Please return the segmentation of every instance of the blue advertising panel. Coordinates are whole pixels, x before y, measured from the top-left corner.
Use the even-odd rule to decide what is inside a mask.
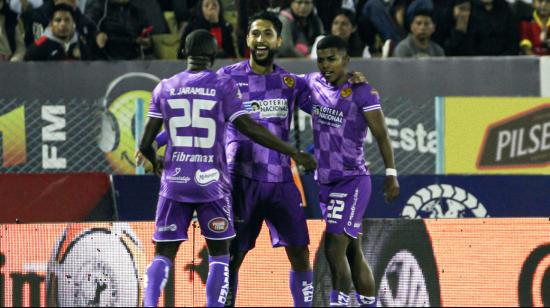
[[[432,175],[411,175],[399,177],[401,192],[399,198],[390,204],[385,204],[383,194],[384,176],[373,176],[373,193],[366,214],[367,218],[394,218],[398,217],[415,218],[450,218],[473,217],[550,217],[550,176],[517,176],[483,175],[438,176]]]
[[[154,175],[113,175],[112,178],[115,194],[115,198],[118,216],[118,221],[150,221],[155,219],[155,213],[160,184],[160,178]]]
[[[454,175],[450,176],[422,175],[399,176],[400,196],[390,204],[384,202],[383,188],[385,177],[374,175],[372,179],[372,194],[365,216],[367,218],[455,218],[510,217],[550,217],[550,176],[539,175],[521,176],[483,175]],[[153,220],[158,196],[159,178],[152,175],[143,176],[113,176],[113,181],[119,220],[134,221]],[[308,218],[321,218],[318,197],[318,186],[311,175],[303,175],[302,180],[308,205],[305,211]]]

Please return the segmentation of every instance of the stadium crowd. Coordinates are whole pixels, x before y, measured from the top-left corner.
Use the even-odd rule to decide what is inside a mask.
[[[513,55],[550,55],[550,0],[277,0],[0,0],[0,61],[101,60],[173,59],[184,58],[180,44],[188,34],[197,29],[207,29],[218,40],[218,58],[246,58],[249,54],[245,41],[248,17],[262,9],[277,13],[283,24],[283,44],[278,52],[278,57],[316,58],[316,43],[327,34],[339,35],[348,42],[349,54],[354,57],[383,57],[490,56]]]

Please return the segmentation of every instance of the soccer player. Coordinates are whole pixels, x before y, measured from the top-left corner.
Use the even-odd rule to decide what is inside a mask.
[[[314,132],[314,152],[318,161],[317,178],[320,184],[320,200],[322,212],[326,222],[325,243],[325,253],[331,270],[333,290],[330,295],[330,306],[348,306],[351,283],[355,286],[357,299],[361,306],[376,307],[375,288],[373,274],[363,255],[361,244],[362,220],[371,195],[371,182],[368,170],[365,164],[363,148],[368,129],[370,129],[377,143],[387,169],[384,188],[385,200],[390,202],[398,196],[399,190],[393,153],[377,91],[367,83],[355,84],[348,83],[347,65],[349,61],[346,42],[337,36],[327,36],[318,43],[317,52],[317,60],[320,73],[306,74],[306,79],[312,95],[311,105],[305,107],[305,111],[311,113]]]
[[[188,69],[159,83],[153,92],[148,121],[140,145],[140,152],[158,169],[153,142],[163,124],[167,131],[168,141],[156,215],[154,238],[155,244],[155,256],[146,271],[144,306],[156,306],[162,289],[167,281],[169,272],[180,244],[187,239],[187,231],[194,211],[197,211],[198,219],[209,250],[209,271],[206,289],[208,307],[219,307],[225,304],[228,286],[229,241],[235,236],[231,206],[230,185],[224,145],[226,123],[232,122],[234,128],[256,142],[289,156],[307,168],[315,168],[313,157],[298,151],[292,146],[282,141],[252,119],[242,107],[237,88],[231,79],[208,70],[214,62],[217,46],[215,38],[206,30],[197,30],[190,34],[185,40],[185,51],[188,57]]]
[[[230,279],[230,292],[226,306],[233,306],[236,302],[239,270],[248,252],[253,249],[257,238],[265,221],[269,230],[273,247],[284,247],[291,265],[290,278],[290,288],[295,307],[307,307],[312,305],[313,293],[313,275],[309,260],[309,235],[304,212],[301,206],[301,195],[293,181],[290,159],[285,156],[254,143],[236,130],[233,125],[229,125],[226,145],[229,171],[232,177],[236,237],[231,244]],[[242,94],[244,107],[253,118],[282,140],[288,141],[292,116],[295,106],[306,103],[309,99],[309,93],[304,79],[288,72],[274,63],[274,56],[282,41],[281,35],[282,25],[276,14],[263,11],[251,17],[247,37],[247,45],[250,49],[251,59],[222,68],[217,72],[233,78]]]

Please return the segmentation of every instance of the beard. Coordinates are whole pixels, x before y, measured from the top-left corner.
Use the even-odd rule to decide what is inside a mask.
[[[251,51],[251,55],[254,60],[258,65],[266,67],[272,65],[273,63],[276,52],[276,50],[270,49],[269,50],[267,56],[263,59],[259,59],[256,55],[256,49],[254,49]]]

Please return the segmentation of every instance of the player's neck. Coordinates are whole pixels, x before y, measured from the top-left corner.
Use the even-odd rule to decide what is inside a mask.
[[[205,57],[193,57],[189,56],[187,60],[187,70],[194,71],[201,71],[210,69],[212,62],[211,60]]]
[[[259,65],[259,64],[255,62],[253,58],[252,57],[249,61],[249,64],[251,68],[254,73],[263,75],[264,74],[269,74],[273,72],[274,71],[273,66],[273,62],[271,62],[266,66]]]
[[[348,78],[347,74],[343,74],[342,76],[338,78],[335,82],[331,82],[332,85],[336,87],[340,87],[342,85],[347,82]]]

